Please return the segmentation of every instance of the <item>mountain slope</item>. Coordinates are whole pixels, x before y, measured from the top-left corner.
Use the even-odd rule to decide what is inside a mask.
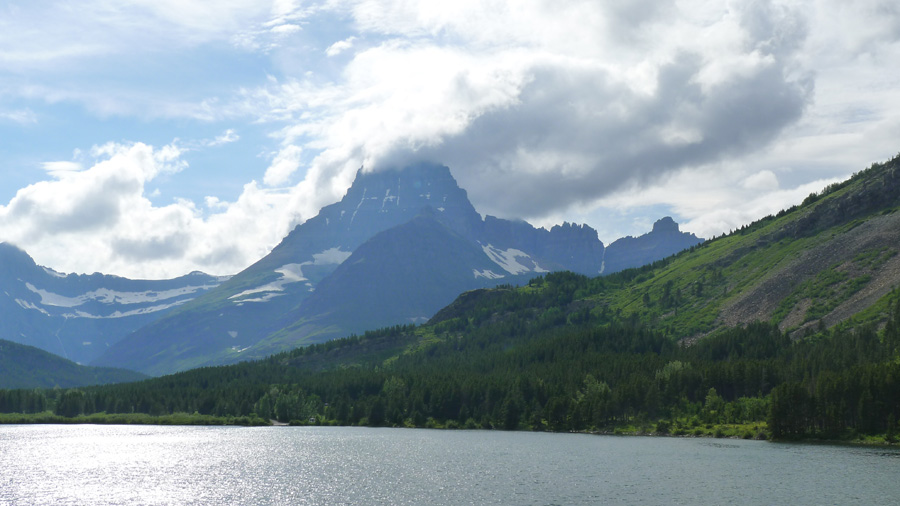
[[[274,306],[292,307],[309,295],[318,283],[329,274],[361,244],[378,233],[411,220],[424,208],[431,207],[441,212],[454,229],[467,230],[477,227],[482,220],[469,202],[465,191],[458,187],[447,167],[421,163],[401,170],[372,173],[360,172],[341,201],[323,208],[318,215],[297,226],[268,254],[214,291],[184,309],[228,308],[241,305],[272,301]]]
[[[399,324],[424,323],[437,311],[451,302],[460,293],[474,288],[496,286],[498,278],[508,282],[526,282],[533,274],[514,276],[502,270],[480,247],[451,230],[430,213],[426,213],[407,223],[380,233],[362,245],[330,276],[321,282],[316,291],[294,311],[285,314],[279,325],[284,327],[248,350],[246,355],[257,358],[311,342],[319,342],[371,329]]]
[[[144,375],[123,369],[103,368],[82,366],[37,348],[0,339],[0,389],[63,388],[112,383],[120,383],[137,381],[147,378]]]
[[[0,243],[0,338],[35,346],[78,362],[90,362],[129,333],[155,320],[173,308],[218,285],[223,279],[199,273],[195,273],[169,280],[135,280],[99,274],[85,275],[64,275],[38,265],[23,251],[8,243]]]

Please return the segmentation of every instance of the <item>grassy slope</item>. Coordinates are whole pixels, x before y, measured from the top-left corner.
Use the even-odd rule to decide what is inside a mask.
[[[826,214],[851,198],[862,198],[871,178],[894,167],[895,161],[880,167],[874,167],[868,177],[858,177],[827,195],[776,217],[769,217],[726,237],[721,237],[652,267],[625,272],[622,283],[586,296],[588,301],[624,315],[634,315],[643,321],[664,329],[676,339],[691,339],[703,336],[721,327],[745,324],[755,320],[770,321],[788,331],[834,325],[857,316],[867,321],[879,320],[885,306],[885,298],[899,282],[900,213],[895,213],[896,204],[863,211],[831,226],[803,228],[803,224],[813,216]]]

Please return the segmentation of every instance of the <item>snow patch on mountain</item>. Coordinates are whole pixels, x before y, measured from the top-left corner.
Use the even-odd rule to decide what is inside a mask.
[[[278,279],[265,285],[243,291],[228,298],[238,304],[249,302],[267,302],[273,298],[283,294],[285,285],[293,283],[306,282],[312,291],[312,286],[302,272],[303,266],[314,265],[338,265],[348,258],[353,253],[344,251],[337,247],[334,247],[312,255],[314,260],[300,263],[287,264],[273,271],[281,275]],[[266,294],[259,297],[244,298],[255,294]]]
[[[382,210],[385,210],[385,207],[390,203],[397,205],[399,205],[399,200],[398,196],[392,196],[390,188],[386,189],[385,196],[382,202]]]
[[[113,319],[148,314],[172,308],[188,302],[188,300],[181,300],[170,303],[152,306],[139,308],[127,311],[122,311],[118,310],[108,315],[97,315],[76,309],[74,313],[67,313],[60,315],[64,318],[76,318],[99,319]]]
[[[68,308],[77,307],[89,302],[99,302],[103,304],[112,305],[116,304],[120,305],[143,304],[156,302],[193,294],[199,291],[210,289],[217,285],[202,285],[188,286],[174,289],[159,291],[129,292],[121,292],[104,288],[97,289],[75,297],[70,297],[37,288],[30,283],[26,283],[26,289],[40,296],[42,305]]]
[[[308,280],[302,273],[302,264],[287,264],[276,270],[274,272],[281,274],[283,278],[287,280],[288,283]]]
[[[65,278],[66,276],[67,275],[46,267],[41,268],[45,271],[44,272],[53,277],[60,278]]]
[[[342,251],[339,247],[335,247],[313,255],[314,260],[312,265],[326,265],[333,264],[338,265],[351,256],[352,252],[348,251]]]
[[[278,279],[265,285],[250,289],[244,291],[229,297],[229,299],[240,299],[247,296],[259,293],[274,292],[282,292],[285,285],[298,282],[307,281],[307,278],[303,276],[302,270],[303,264],[287,264],[273,271],[281,275]],[[260,298],[248,299],[243,299],[239,302],[262,302],[280,294],[269,293],[265,296]]]
[[[540,267],[528,254],[520,250],[512,248],[504,250],[497,248],[490,244],[482,246],[484,253],[495,263],[511,274],[516,275],[530,272],[545,273],[549,271]]]
[[[356,216],[363,204],[366,199],[367,188],[364,188],[362,198],[361,198],[359,203],[355,209],[351,217],[350,221],[350,225],[352,225],[354,220]],[[342,214],[343,216],[343,211]]]
[[[504,277],[504,275],[498,274],[488,269],[481,271],[476,270],[478,269],[473,269],[473,274],[476,279],[482,277],[488,279],[500,279]]]
[[[51,314],[42,308],[37,306],[31,302],[20,299],[15,299],[15,301],[21,308],[27,309],[36,310],[48,316]]]

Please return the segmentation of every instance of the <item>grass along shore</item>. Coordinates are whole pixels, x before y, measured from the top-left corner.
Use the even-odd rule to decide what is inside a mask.
[[[656,424],[644,423],[623,425],[601,430],[585,431],[590,434],[604,435],[717,438],[755,440],[770,440],[780,442],[793,442],[882,446],[892,446],[900,443],[900,438],[895,434],[861,434],[851,431],[831,437],[808,437],[773,440],[764,422],[709,424],[697,424],[688,419],[678,419],[673,422],[668,420],[660,420]],[[143,425],[203,426],[340,426],[318,418],[315,422],[293,420],[289,423],[276,423],[252,416],[224,417],[194,413],[176,413],[168,415],[154,416],[140,413],[122,414],[99,413],[69,417],[57,415],[50,411],[32,414],[0,414],[0,425],[47,424]],[[497,430],[478,426],[462,426],[456,423],[441,424],[430,418],[424,426],[406,424],[395,428],[426,428],[446,430]],[[535,429],[524,429],[531,432]]]
[[[118,414],[97,413],[72,417],[67,417],[55,414],[51,410],[40,413],[28,414],[0,414],[0,424],[85,424],[128,425],[196,425],[219,426],[229,425],[236,426],[262,426],[269,425],[269,422],[258,417],[239,416],[235,417],[220,417],[195,413],[176,413],[167,415],[155,416],[140,413]]]

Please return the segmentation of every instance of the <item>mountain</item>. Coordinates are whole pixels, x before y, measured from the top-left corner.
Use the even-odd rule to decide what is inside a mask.
[[[246,356],[258,358],[290,348],[314,335],[314,341],[318,342],[391,325],[426,322],[437,311],[451,302],[459,293],[476,288],[496,286],[499,281],[524,283],[534,275],[533,271],[517,275],[498,269],[498,265],[478,244],[465,239],[427,212],[411,221],[380,233],[362,245],[328,277],[319,284],[314,293],[295,310],[285,314],[279,322],[281,330],[265,338],[246,351]]]
[[[89,367],[80,365],[37,348],[0,339],[0,389],[64,388],[113,383],[132,382],[147,379],[145,375],[122,369]]]
[[[95,365],[119,364],[154,375],[195,367],[238,361],[387,324],[402,324],[424,320],[464,290],[520,282],[545,271],[568,270],[593,275],[599,274],[604,248],[593,228],[568,224],[540,230],[525,222],[489,217],[482,219],[445,166],[423,163],[396,170],[367,173],[361,171],[341,201],[323,208],[317,216],[296,227],[272,252],[222,285],[133,334],[95,361]]]
[[[606,248],[603,267],[603,274],[611,274],[625,269],[642,266],[672,255],[701,243],[703,239],[697,237],[693,234],[679,231],[679,225],[670,217],[665,217],[654,223],[652,231],[638,237],[626,236],[615,241]]]
[[[441,215],[425,209],[421,215],[406,223],[380,233],[362,245],[327,278],[320,283],[314,293],[295,310],[285,315],[282,329],[249,349],[247,355],[257,358],[295,346],[313,331],[317,333],[312,343],[391,325],[426,322],[436,312],[465,291],[504,284],[525,284],[538,273],[565,270],[582,270],[595,273],[602,248],[592,228],[567,224],[555,227],[549,231],[535,229],[526,223],[503,220],[488,216],[483,224],[489,232],[481,236],[482,241],[467,239],[450,228],[451,224],[444,223]],[[586,253],[579,248],[597,248]]]
[[[94,273],[90,275],[62,274],[36,264],[28,254],[9,243],[0,243],[0,338],[37,347],[79,363],[90,362],[129,333],[157,319],[169,310],[218,285],[222,279],[200,273],[194,273],[171,280],[136,280]]]
[[[566,272],[542,274],[521,287],[506,286],[465,292],[422,326],[398,326],[297,349],[254,362],[196,370],[126,386],[86,389],[85,404],[100,412],[118,404],[146,406],[161,412],[196,411],[224,416],[256,415],[279,420],[336,424],[490,428],[568,431],[638,430],[644,432],[762,438],[813,437],[895,442],[900,416],[900,218],[900,157],[872,167],[805,199],[804,203],[649,265],[595,278]],[[409,230],[435,238],[422,243],[446,244],[446,226],[426,215],[408,224]],[[403,250],[405,227],[386,238]],[[360,248],[359,266],[374,256]],[[452,255],[468,255],[463,240]],[[346,261],[338,270],[358,268]]]

